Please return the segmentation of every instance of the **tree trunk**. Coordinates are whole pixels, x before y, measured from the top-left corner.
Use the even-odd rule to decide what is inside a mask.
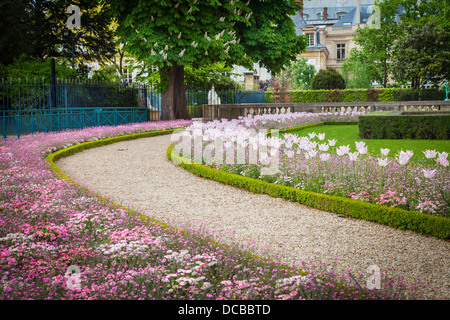
[[[161,81],[166,82],[168,86],[161,96],[161,120],[190,119],[187,107],[186,97],[184,83],[184,66],[173,65],[169,67],[167,66],[160,68]]]

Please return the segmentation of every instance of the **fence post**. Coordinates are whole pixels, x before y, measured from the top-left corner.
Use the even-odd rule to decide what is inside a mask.
[[[51,89],[52,87],[51,96],[51,106],[52,108],[56,108],[56,84],[55,65],[55,59],[53,58],[51,58]]]

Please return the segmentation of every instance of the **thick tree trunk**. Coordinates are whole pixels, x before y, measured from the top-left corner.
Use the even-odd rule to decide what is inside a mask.
[[[187,107],[186,97],[184,83],[184,66],[173,65],[170,67],[164,67],[160,69],[161,81],[167,81],[167,87],[161,96],[161,120],[190,119]]]

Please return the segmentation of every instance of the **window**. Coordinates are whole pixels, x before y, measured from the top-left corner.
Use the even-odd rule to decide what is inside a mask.
[[[309,18],[308,14],[304,14],[303,17],[304,20],[308,20],[308,16]]]
[[[132,83],[132,73],[128,68],[124,67],[122,70],[122,77],[124,81],[128,83]]]
[[[343,17],[348,13],[345,12],[338,12],[336,15],[338,19],[341,19]]]
[[[337,62],[342,62],[345,58],[345,44],[337,44]]]
[[[314,46],[315,44],[315,40],[314,33],[308,33],[307,36],[308,46]]]

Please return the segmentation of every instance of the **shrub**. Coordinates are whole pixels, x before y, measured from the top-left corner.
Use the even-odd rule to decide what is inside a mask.
[[[331,68],[327,68],[326,70],[321,69],[311,80],[311,88],[314,90],[322,89],[326,90],[341,89],[345,89],[345,81],[343,77],[335,70]]]
[[[389,111],[385,114],[380,113],[364,115],[359,117],[359,127],[360,137],[366,139],[418,139],[441,140],[445,140],[450,138],[450,115],[422,115],[414,114],[392,115]]]

